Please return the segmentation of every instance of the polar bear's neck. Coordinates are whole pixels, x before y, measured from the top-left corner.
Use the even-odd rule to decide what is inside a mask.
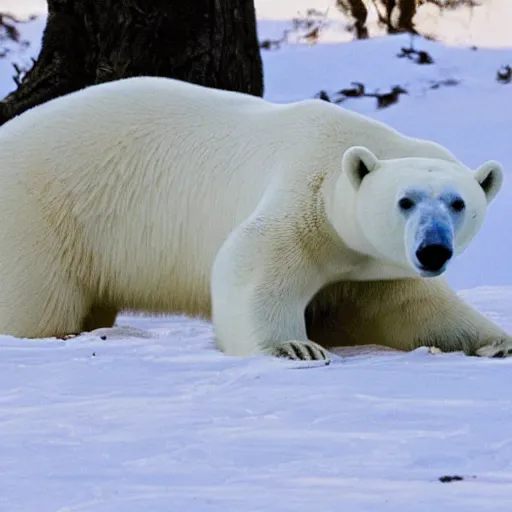
[[[344,173],[339,172],[330,180],[326,182],[324,190],[325,212],[327,219],[326,219],[345,246],[353,251],[365,256],[376,257],[375,249],[364,236],[356,214],[356,200],[355,193],[348,179]]]

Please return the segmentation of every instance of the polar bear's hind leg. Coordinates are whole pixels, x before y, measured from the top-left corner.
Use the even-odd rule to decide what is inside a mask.
[[[35,244],[17,243],[14,251],[12,246],[0,252],[0,334],[28,338],[59,337],[79,332],[90,309],[90,299],[60,257],[48,247],[49,240],[40,235]]]
[[[71,333],[76,333],[80,331],[87,309],[87,302],[85,297],[76,286],[62,282],[54,288],[42,278],[38,283],[31,279],[31,289],[22,290],[3,285],[0,294],[0,334],[4,334],[24,338],[62,337]]]

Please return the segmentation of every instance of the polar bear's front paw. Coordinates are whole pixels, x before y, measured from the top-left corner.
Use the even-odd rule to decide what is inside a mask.
[[[268,352],[273,356],[295,360],[324,360],[326,364],[330,364],[330,359],[326,350],[315,342],[309,341],[300,341],[294,340],[292,341],[278,342],[268,347]]]
[[[507,337],[499,339],[489,344],[483,346],[476,351],[476,355],[482,357],[488,357],[499,358],[512,357],[512,338]]]

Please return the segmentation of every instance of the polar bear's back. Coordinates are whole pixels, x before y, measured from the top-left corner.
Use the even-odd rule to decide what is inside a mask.
[[[146,298],[147,302],[164,303],[173,292],[197,298],[208,295],[210,266],[220,246],[231,230],[253,211],[272,175],[270,152],[261,149],[270,137],[251,110],[262,112],[273,107],[259,98],[196,87],[173,80],[150,78],[121,81],[87,89],[44,104],[5,124],[0,135],[0,178],[3,184],[0,194],[0,202],[8,202],[11,219],[25,217],[25,224],[54,231],[63,253],[74,255],[72,264],[86,267],[72,270],[112,294],[128,289],[126,300],[133,296],[142,297],[151,289],[154,296]],[[111,291],[114,280],[120,290]],[[153,290],[163,290],[160,298]]]

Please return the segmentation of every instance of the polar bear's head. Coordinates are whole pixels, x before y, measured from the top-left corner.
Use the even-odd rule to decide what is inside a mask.
[[[499,163],[492,161],[485,162],[474,173],[457,162],[432,158],[404,158],[380,160],[370,151],[363,147],[351,147],[344,155],[342,169],[352,188],[352,203],[359,235],[365,238],[363,245],[370,256],[381,258],[424,277],[432,277],[443,273],[451,259],[465,249],[481,227],[488,205],[498,193],[503,183],[503,172]]]

